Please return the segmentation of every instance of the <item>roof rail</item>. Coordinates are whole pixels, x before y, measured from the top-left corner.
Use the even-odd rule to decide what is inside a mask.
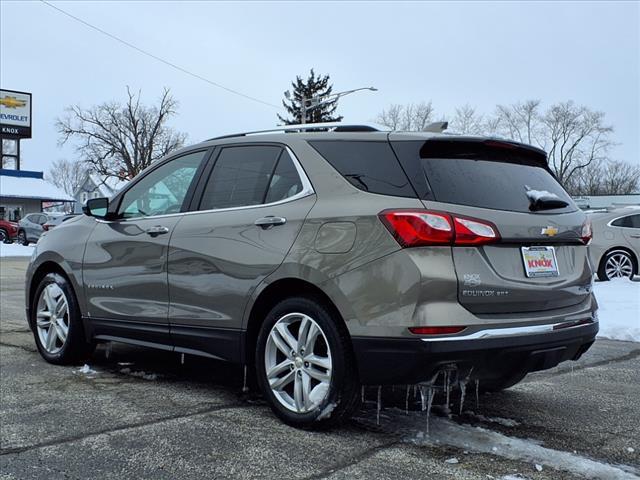
[[[339,132],[362,132],[387,131],[382,126],[370,123],[350,124],[339,122],[325,122],[323,123],[313,123],[286,125],[271,129],[245,132],[220,136],[208,139],[208,141],[229,138],[279,132],[301,132],[317,130]]]

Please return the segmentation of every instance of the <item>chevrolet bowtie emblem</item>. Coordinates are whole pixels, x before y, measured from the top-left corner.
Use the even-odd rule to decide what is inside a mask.
[[[554,236],[558,233],[558,229],[552,226],[548,226],[544,228],[542,228],[541,233],[543,235],[549,236],[550,237]]]
[[[26,101],[18,99],[16,97],[5,95],[4,97],[0,99],[0,104],[7,108],[11,108],[12,109],[26,106]]]

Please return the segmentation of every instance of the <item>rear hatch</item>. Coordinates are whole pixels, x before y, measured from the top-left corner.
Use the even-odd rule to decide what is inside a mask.
[[[581,303],[590,293],[591,277],[584,237],[591,235],[585,224],[586,218],[548,169],[544,152],[535,148],[507,142],[460,137],[450,139],[439,137],[424,140],[402,140],[393,133],[390,138],[393,149],[427,210],[451,214],[451,218],[470,219],[493,227],[500,235],[489,244],[453,246],[452,250],[458,281],[458,299],[471,312],[479,314],[532,312],[561,308]]]

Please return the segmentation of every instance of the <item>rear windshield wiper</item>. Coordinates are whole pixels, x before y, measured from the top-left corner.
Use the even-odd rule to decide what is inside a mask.
[[[529,207],[531,211],[547,210],[563,208],[569,206],[568,202],[563,200],[555,194],[547,191],[543,191],[527,189],[526,194],[530,201],[530,205]]]

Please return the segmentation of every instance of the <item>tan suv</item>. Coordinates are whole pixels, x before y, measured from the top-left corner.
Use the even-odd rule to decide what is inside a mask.
[[[379,131],[354,124],[288,126],[276,131],[218,137],[176,152],[150,166],[113,198],[88,200],[85,214],[46,232],[38,243],[27,274],[27,310],[37,347],[47,361],[60,364],[76,361],[90,353],[97,342],[116,341],[234,362],[252,367],[264,395],[275,413],[288,424],[304,427],[339,422],[349,417],[359,401],[360,385],[393,385],[426,383],[445,368],[453,385],[468,378],[480,380],[482,388],[496,390],[515,384],[528,373],[579,358],[592,345],[599,327],[586,246],[590,239],[589,223],[548,169],[545,152],[531,146],[478,137]]]

